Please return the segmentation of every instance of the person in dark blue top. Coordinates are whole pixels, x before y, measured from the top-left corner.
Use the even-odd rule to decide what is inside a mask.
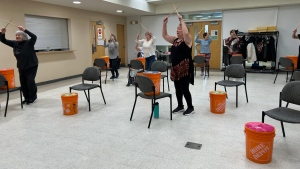
[[[200,33],[200,31],[197,36],[195,38],[195,42],[199,44],[200,44],[200,54],[204,54],[205,56],[206,63],[205,64],[206,70],[210,69],[209,68],[209,63],[211,56],[210,45],[212,41],[212,40],[209,34],[205,32],[204,34],[203,32],[203,38],[205,39],[198,39],[198,37]],[[204,68],[205,67],[201,66],[201,76],[203,76]]]
[[[295,34],[297,33],[297,29],[296,29],[293,31],[292,38],[296,39],[300,39],[300,34]],[[298,59],[297,64],[297,69],[300,69],[300,45],[299,47]]]
[[[36,42],[37,38],[37,36],[24,28],[23,26],[18,26],[19,30],[19,31],[16,32],[16,40],[7,40],[5,36],[6,31],[6,27],[1,29],[0,40],[2,43],[13,48],[13,52],[15,57],[16,57],[17,63],[17,67],[19,71],[19,73],[21,88],[24,98],[25,98],[23,103],[27,103],[28,104],[33,103],[36,101],[37,97],[37,87],[35,81],[35,79],[38,67],[38,59],[36,55],[34,46]],[[28,34],[31,38],[29,40],[27,36]]]

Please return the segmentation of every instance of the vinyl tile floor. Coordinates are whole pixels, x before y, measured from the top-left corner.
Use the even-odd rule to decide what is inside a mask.
[[[126,87],[128,68],[120,68],[120,78],[113,80],[108,80],[105,85],[102,75],[104,95],[107,103],[105,106],[99,90],[91,90],[91,111],[88,111],[88,104],[83,92],[78,92],[78,114],[70,116],[63,115],[61,94],[68,92],[70,86],[82,82],[80,77],[38,87],[38,99],[36,103],[29,105],[25,105],[21,110],[18,92],[12,93],[9,103],[7,117],[4,118],[5,94],[0,95],[1,102],[0,117],[0,169],[7,169],[50,169],[99,168],[107,169],[116,168],[121,169],[134,168],[139,169],[143,168],[198,169],[227,169],[258,168],[269,169],[279,168],[298,169],[300,165],[300,141],[299,124],[289,124],[285,123],[286,137],[283,138],[279,122],[268,117],[265,118],[265,122],[272,125],[276,128],[272,162],[268,164],[259,164],[246,159],[245,144],[244,123],[255,121],[260,122],[262,111],[278,107],[279,93],[286,83],[284,74],[279,75],[275,84],[272,83],[276,74],[269,74],[247,73],[247,84],[249,103],[247,103],[243,86],[239,87],[238,108],[235,107],[235,88],[228,88],[228,98],[226,102],[226,112],[222,114],[214,114],[210,112],[209,91],[213,91],[215,82],[223,79],[223,72],[211,70],[209,79],[201,77],[198,71],[195,80],[195,84],[190,86],[195,112],[192,116],[184,116],[180,114],[175,114],[171,122],[170,117],[169,98],[159,100],[160,118],[152,120],[151,129],[147,128],[151,110],[151,101],[138,98],[132,122],[129,120],[134,101],[135,86]],[[188,142],[203,144],[200,150],[190,149],[184,146]],[[173,108],[177,107],[174,85],[170,80],[170,92],[173,97]],[[299,110],[299,106],[290,105],[290,107]],[[216,89],[225,90],[220,85]],[[167,92],[167,86],[165,82],[165,89]]]

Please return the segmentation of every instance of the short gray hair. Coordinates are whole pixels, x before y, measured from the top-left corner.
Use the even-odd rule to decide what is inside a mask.
[[[22,31],[16,31],[16,35],[18,35],[22,36],[22,40],[28,40],[28,37],[26,33]]]

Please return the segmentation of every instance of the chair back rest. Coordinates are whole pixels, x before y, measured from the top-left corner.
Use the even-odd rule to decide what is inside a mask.
[[[140,90],[145,93],[146,92],[153,92],[153,89],[154,85],[151,79],[145,76],[141,76],[137,75],[136,77],[136,81]]]
[[[94,67],[89,67],[85,69],[82,76],[83,80],[91,81],[95,81],[100,79],[100,72],[98,68]]]
[[[280,57],[279,61],[279,65],[283,67],[292,67],[293,65],[293,61],[291,59],[283,57]]]
[[[244,65],[236,64],[232,64],[230,65],[226,68],[224,73],[225,75],[225,76],[233,78],[244,78],[245,76],[245,70],[243,66]]]
[[[300,81],[300,71],[295,71],[293,75],[293,79],[296,81]]]
[[[155,61],[151,66],[151,70],[153,71],[166,72],[168,68],[167,69],[167,64],[163,61]]]
[[[300,105],[300,82],[296,81],[292,81],[294,82],[290,82],[286,84],[283,88],[281,92],[281,100],[282,100],[289,103]]]
[[[235,57],[231,57],[230,62],[232,64],[243,64],[244,62],[244,58],[240,56],[233,56]]]
[[[100,58],[96,58],[94,61],[94,66],[101,68],[101,67],[105,67],[106,65],[106,63],[104,59]]]
[[[131,68],[136,69],[143,69],[144,67],[141,61],[139,60],[131,60],[130,63]]]
[[[1,74],[0,75],[0,87],[6,86],[7,85],[7,81],[5,77]]]
[[[205,63],[206,59],[205,61],[205,57],[201,56],[194,56],[194,63],[198,64],[202,64]]]

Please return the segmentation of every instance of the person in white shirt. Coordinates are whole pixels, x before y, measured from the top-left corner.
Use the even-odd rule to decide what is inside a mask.
[[[155,45],[156,38],[152,33],[147,31],[145,34],[145,39],[143,39],[139,40],[139,35],[137,35],[136,42],[137,43],[141,43],[143,48],[144,56],[146,60],[146,70],[150,70],[151,66],[156,59],[155,54],[154,43]]]

